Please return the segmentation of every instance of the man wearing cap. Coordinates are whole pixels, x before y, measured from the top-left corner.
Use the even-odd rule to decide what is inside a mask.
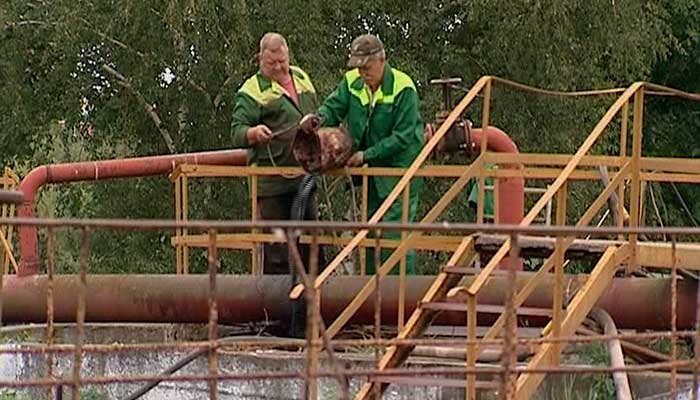
[[[324,126],[336,126],[345,121],[353,140],[354,153],[346,165],[353,167],[367,164],[372,167],[409,167],[424,145],[424,126],[419,110],[419,99],[413,80],[406,74],[391,67],[387,61],[383,45],[380,39],[374,35],[364,34],[352,41],[348,65],[351,69],[346,72],[341,82],[317,111]],[[368,214],[373,215],[398,182],[398,177],[370,177],[368,195]],[[408,219],[411,223],[415,217],[422,180],[418,177],[411,182]],[[402,211],[401,196],[385,214],[383,221],[400,222]],[[319,122],[319,117],[307,116],[302,121],[302,128],[306,129]],[[373,249],[369,250],[367,261],[368,273],[375,271]],[[407,272],[413,273],[413,251],[407,254]],[[400,239],[399,231],[382,235],[388,238]],[[386,259],[390,253],[382,251],[382,259]]]
[[[248,163],[263,166],[299,166],[292,153],[292,145],[299,121],[303,115],[316,110],[318,105],[314,87],[308,75],[302,69],[289,65],[289,52],[285,38],[277,32],[264,34],[260,42],[259,58],[260,68],[258,72],[243,83],[237,92],[232,121],[232,133],[234,146],[249,148]],[[261,220],[290,220],[292,203],[302,180],[301,176],[288,177],[282,176],[259,176],[258,181],[258,201]],[[267,274],[289,274],[289,269],[287,244],[268,244],[263,247],[263,272]],[[315,219],[317,214],[316,200],[312,198],[308,203],[305,213],[307,219]],[[306,253],[306,246],[301,246],[302,253]]]

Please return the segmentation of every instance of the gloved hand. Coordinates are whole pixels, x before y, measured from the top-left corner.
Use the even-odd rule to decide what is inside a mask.
[[[321,121],[320,117],[316,114],[311,113],[305,115],[301,120],[299,124],[301,130],[306,133],[312,133],[316,131],[320,127]]]

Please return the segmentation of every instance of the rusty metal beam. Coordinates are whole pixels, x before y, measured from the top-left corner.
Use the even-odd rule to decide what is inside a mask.
[[[87,279],[86,322],[182,322],[203,323],[208,321],[208,275],[93,275]],[[285,318],[291,306],[287,295],[290,283],[288,276],[237,276],[221,275],[217,277],[219,314],[219,321],[224,324]],[[670,330],[671,287],[668,279],[643,278],[617,278],[596,305],[611,314],[619,328]],[[46,295],[48,280],[44,274],[26,277],[9,276],[4,279],[2,313],[5,322],[44,322],[46,318]],[[327,283],[322,292],[322,315],[325,320],[334,320],[371,277],[340,276]],[[75,322],[79,278],[73,275],[58,275],[54,281],[55,322]],[[688,281],[678,281],[678,329],[692,329],[694,325],[696,284]],[[397,321],[399,280],[395,275],[382,278],[383,307],[381,317],[383,321]],[[406,312],[411,313],[436,276],[414,276],[407,279]],[[506,277],[492,276],[479,294],[479,304],[502,304],[507,288]],[[540,308],[551,308],[553,279],[550,274],[522,306]],[[360,324],[371,324],[374,318],[373,302],[371,297],[357,312],[350,322]],[[442,312],[434,324],[465,325],[465,312]],[[573,293],[583,284],[586,276],[566,276],[564,282],[566,293]],[[492,324],[498,315],[485,313],[479,315],[479,325]],[[548,322],[548,318],[527,317],[527,322],[532,326],[542,326]],[[518,273],[518,284],[521,288],[531,273]],[[465,304],[464,298],[457,296],[449,301]]]
[[[0,190],[0,204],[21,204],[24,200],[22,193],[18,191]]]

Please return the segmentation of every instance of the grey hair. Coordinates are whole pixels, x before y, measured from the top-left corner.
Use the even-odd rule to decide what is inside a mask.
[[[274,32],[269,32],[264,34],[260,41],[260,54],[262,54],[265,50],[270,49],[277,49],[281,47],[288,51],[286,39],[281,34]]]
[[[370,58],[371,59],[386,60],[386,54],[384,49],[382,49],[382,50],[372,55]]]

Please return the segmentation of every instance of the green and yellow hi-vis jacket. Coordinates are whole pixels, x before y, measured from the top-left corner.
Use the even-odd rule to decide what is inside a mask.
[[[265,78],[260,71],[245,81],[236,94],[236,101],[233,112],[232,127],[233,146],[239,148],[251,148],[248,152],[248,164],[256,164],[260,166],[299,166],[292,154],[292,145],[298,123],[304,114],[315,112],[317,105],[317,101],[315,89],[308,75],[300,68],[292,66],[290,70],[297,93],[299,104],[295,104],[283,87],[276,82]],[[301,177],[287,178],[280,176],[261,176],[258,180],[258,195],[263,196],[271,196],[297,191]],[[263,123],[274,132],[287,131],[271,140],[268,144],[249,146],[246,136],[247,129]]]
[[[406,74],[393,68],[386,62],[382,84],[371,97],[357,68],[346,72],[342,81],[319,109],[325,126],[336,126],[347,120],[348,129],[353,139],[354,151],[364,151],[364,162],[372,166],[399,167],[408,167],[419,153],[424,145],[424,126],[419,109],[419,99],[413,80]],[[384,197],[388,195],[399,178],[383,177],[373,179],[380,197]],[[420,179],[415,179],[413,187],[420,186]]]

